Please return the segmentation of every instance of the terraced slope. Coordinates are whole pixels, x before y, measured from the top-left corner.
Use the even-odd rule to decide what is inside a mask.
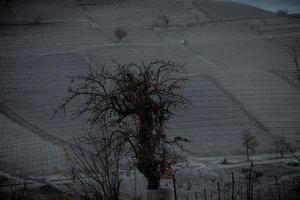
[[[0,154],[1,158],[0,165],[1,171],[9,173],[13,175],[20,176],[23,178],[32,178],[43,177],[51,175],[55,173],[58,169],[62,169],[64,165],[63,148],[53,144],[28,130],[28,129],[12,121],[6,116],[0,114],[0,118],[1,138],[0,143],[1,149]]]
[[[189,149],[197,155],[204,156],[242,154],[243,152],[243,148],[240,144],[241,136],[241,131],[246,128],[251,128],[258,136],[259,140],[266,141],[260,148],[266,151],[271,140],[270,135],[265,133],[268,131],[265,129],[264,125],[259,122],[254,115],[248,111],[246,107],[234,97],[213,77],[203,73],[202,75],[190,77],[190,81],[187,86],[186,91],[186,96],[190,98],[192,102],[191,108],[179,114],[170,124],[170,133],[176,135],[183,135],[191,139],[192,143],[187,145]]]
[[[14,57],[2,58],[0,63],[1,69],[1,78],[0,82],[1,88],[1,102],[14,111],[23,118],[40,128],[50,133],[63,139],[70,139],[76,136],[79,131],[85,128],[86,123],[77,123],[79,120],[70,120],[70,115],[61,113],[52,120],[50,120],[55,110],[62,101],[69,82],[68,76],[86,73],[88,69],[88,66],[84,58],[77,54],[67,54],[63,55],[43,56],[34,56]]]
[[[183,90],[192,103],[191,107],[180,112],[168,125],[167,131],[171,135],[182,135],[194,141],[186,146],[195,156],[223,156],[243,153],[244,149],[241,143],[241,131],[245,128],[251,128],[261,142],[257,153],[271,152],[273,136],[283,134],[289,139],[295,141],[299,139],[300,85],[293,74],[294,67],[287,51],[288,47],[300,37],[299,20],[275,16],[271,13],[258,9],[237,4],[203,1],[173,1],[169,0],[141,1],[132,0],[117,4],[107,4],[101,5],[92,0],[64,1],[41,1],[27,0],[15,2],[10,8],[1,7],[0,19],[0,103],[0,138],[0,170],[13,171],[20,175],[25,174],[46,176],[54,173],[55,165],[63,165],[62,149],[64,141],[71,142],[76,137],[86,132],[89,127],[84,118],[71,120],[71,113],[76,107],[75,103],[67,109],[65,114],[61,113],[52,119],[53,112],[62,101],[69,83],[66,77],[86,73],[90,68],[94,69],[103,64],[111,65],[112,58],[120,63],[146,61],[158,59],[173,60],[180,63],[186,63],[187,75],[190,79]],[[121,26],[129,33],[122,45],[115,43],[114,28]],[[166,14],[170,20],[169,28],[155,27],[156,17],[161,14]],[[181,44],[180,40],[187,40],[187,45]]]
[[[11,26],[9,25],[1,25],[0,52],[1,56],[30,55],[61,54],[59,53],[72,52],[84,48],[99,46],[105,44],[105,37],[98,32],[92,29],[89,23],[78,22],[74,23],[70,22],[71,23],[48,23],[36,25],[37,24]]]
[[[258,120],[268,128],[271,133],[279,135],[283,134],[292,140],[298,138],[297,134],[300,128],[300,110],[298,102],[299,102],[300,98],[299,90],[282,80],[278,79],[278,77],[267,71],[252,71],[243,73],[230,71],[230,76],[228,76],[228,72],[224,72],[222,75],[218,76],[220,81],[225,85],[226,89],[233,93],[239,99]]]

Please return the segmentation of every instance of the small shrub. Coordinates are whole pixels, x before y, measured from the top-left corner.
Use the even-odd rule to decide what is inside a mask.
[[[124,38],[127,37],[127,32],[123,29],[121,28],[117,28],[114,32],[116,37],[117,37],[119,43],[122,43]]]

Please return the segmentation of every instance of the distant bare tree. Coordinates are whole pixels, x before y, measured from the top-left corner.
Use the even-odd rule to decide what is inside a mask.
[[[67,169],[64,173],[65,177],[70,177],[71,181],[65,184],[67,192],[79,197],[83,197],[89,200],[119,200],[120,186],[121,181],[119,177],[119,165],[121,152],[121,148],[120,148],[116,138],[112,138],[102,126],[101,134],[94,134],[90,132],[87,136],[81,137],[79,142],[71,146],[71,148],[65,147],[65,155],[68,165]]]
[[[300,161],[300,159],[296,153],[295,149],[294,149],[290,143],[288,143],[286,144],[287,148],[287,149],[292,156],[297,160]]]
[[[118,42],[121,43],[123,43],[123,40],[126,36],[127,38],[127,33],[124,29],[120,28],[117,28],[114,33],[116,34],[114,35],[118,38]]]
[[[244,129],[242,133],[242,140],[243,144],[246,148],[247,163],[248,162],[250,161],[249,157],[250,155],[250,151],[253,152],[255,152],[256,148],[259,144],[259,142],[257,140],[256,136],[252,134],[250,129]]]
[[[274,140],[273,139],[273,144],[276,152],[277,158],[278,158],[280,154],[280,158],[283,158],[284,157],[284,153],[286,152],[288,148],[287,147],[288,144],[286,138],[282,135],[280,136],[276,136]]]
[[[300,65],[299,67],[300,61],[300,43],[298,40],[294,42],[296,43],[291,47],[290,48],[290,54],[294,62],[296,69],[298,81],[300,82]]]
[[[180,146],[180,141],[188,142],[187,139],[180,137],[168,138],[165,132],[165,127],[168,120],[173,116],[175,111],[188,103],[181,91],[186,79],[181,75],[184,66],[176,64],[170,61],[158,60],[147,64],[143,62],[138,64],[134,63],[121,65],[116,63],[116,66],[109,71],[104,65],[100,71],[91,72],[86,76],[77,76],[72,78],[70,87],[68,90],[69,96],[65,97],[65,102],[60,106],[58,110],[64,110],[66,106],[76,98],[84,99],[83,103],[79,106],[75,116],[79,116],[84,113],[88,113],[89,119],[92,124],[100,121],[104,121],[106,125],[114,131],[110,134],[119,140],[121,144],[129,146],[137,162],[137,169],[148,179],[148,189],[158,189],[161,176],[170,171],[171,165],[176,159],[176,155],[174,149],[174,145]]]

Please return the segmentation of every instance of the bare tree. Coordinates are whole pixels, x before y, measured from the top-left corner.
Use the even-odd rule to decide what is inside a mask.
[[[116,34],[114,35],[118,38],[118,42],[121,43],[123,43],[123,40],[126,36],[127,38],[127,33],[124,29],[120,28],[117,28],[114,33]]]
[[[293,148],[291,144],[287,142],[286,145],[288,151],[296,160],[300,161],[300,159],[296,153],[295,149]]]
[[[249,157],[250,155],[250,151],[253,152],[255,152],[256,148],[259,144],[257,140],[255,135],[252,134],[250,129],[244,129],[242,133],[242,138],[243,144],[246,148],[247,163],[248,162],[250,161]]]
[[[298,39],[292,47],[290,47],[290,54],[294,62],[296,68],[297,76],[297,77],[300,82],[300,68],[299,64],[300,54],[300,41],[299,43]]]
[[[121,181],[119,177],[119,166],[121,151],[119,144],[116,139],[110,137],[104,127],[102,127],[101,134],[94,134],[91,132],[86,136],[80,138],[78,142],[70,147],[65,147],[65,157],[68,162],[68,167],[64,174],[67,177],[71,178],[70,181],[65,184],[67,192],[79,197],[83,197],[90,200],[119,200],[119,190]]]
[[[284,153],[288,150],[288,143],[286,139],[283,135],[279,136],[276,136],[274,140],[273,139],[273,143],[277,157],[278,158],[280,154],[280,158],[283,158],[284,157]]]
[[[187,78],[181,78],[184,66],[176,64],[170,61],[158,60],[146,64],[142,62],[138,64],[134,63],[121,65],[116,63],[115,70],[107,70],[104,65],[100,71],[91,72],[86,76],[77,76],[72,78],[70,87],[68,90],[69,96],[65,97],[65,101],[57,110],[64,109],[72,101],[80,97],[84,97],[84,102],[79,106],[75,115],[79,116],[84,113],[88,113],[90,122],[93,124],[100,121],[105,121],[105,125],[109,127],[113,130],[111,135],[118,139],[121,143],[130,147],[137,162],[137,169],[145,176],[148,181],[148,189],[159,189],[160,178],[163,174],[170,170],[170,166],[176,158],[174,149],[174,145],[179,145],[183,141],[188,142],[187,139],[180,137],[171,138],[167,137],[165,130],[167,121],[172,117],[177,109],[187,104],[186,98],[182,95],[181,90]]]

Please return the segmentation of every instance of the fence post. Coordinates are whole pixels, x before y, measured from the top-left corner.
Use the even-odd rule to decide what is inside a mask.
[[[253,162],[251,162],[250,169],[248,177],[248,181],[247,194],[247,200],[252,200],[252,194],[253,190],[252,183],[252,174],[253,166]]]
[[[278,200],[281,200],[281,193],[279,185],[277,176],[275,176],[276,190],[277,188],[278,194]]]
[[[236,199],[235,198],[235,182],[234,177],[234,173],[232,170],[232,200]]]
[[[220,184],[221,183],[217,182],[218,192],[218,200],[221,200],[220,189]]]
[[[295,199],[297,189],[296,182],[296,178],[297,177],[293,176],[293,184],[292,195],[292,199]]]
[[[176,184],[176,180],[174,172],[172,175],[173,182],[174,194],[174,196],[175,200],[177,200],[177,195]]]
[[[240,186],[240,199],[243,200],[243,183],[241,181]]]
[[[204,200],[208,200],[207,199],[206,189],[204,187]]]

